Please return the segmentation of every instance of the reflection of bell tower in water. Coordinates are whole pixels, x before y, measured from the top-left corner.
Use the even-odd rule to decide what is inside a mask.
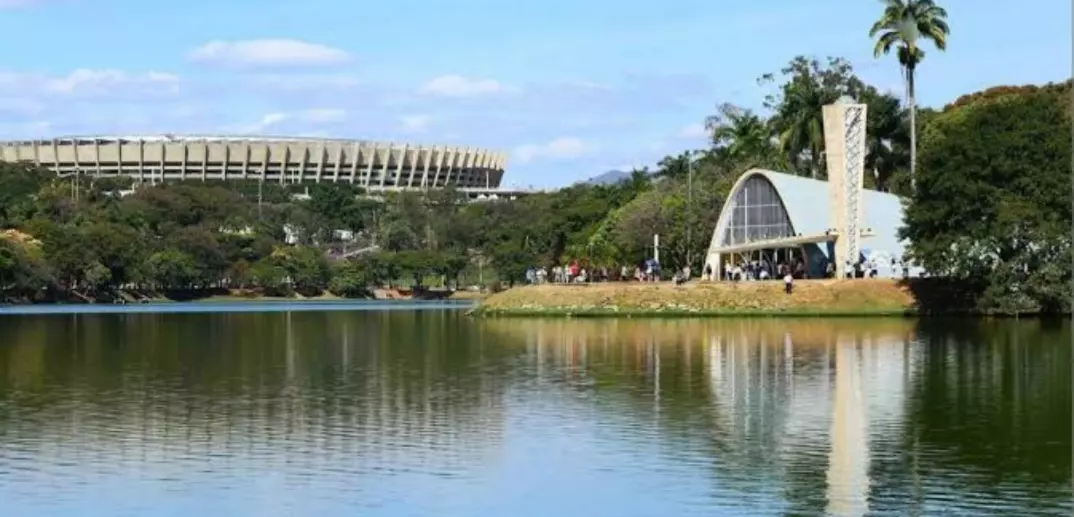
[[[868,510],[869,476],[869,449],[867,439],[866,405],[863,398],[861,349],[853,338],[840,337],[836,343],[834,396],[830,434],[830,448],[827,475],[827,515],[840,516],[863,516]]]
[[[722,437],[736,452],[728,457],[749,458],[747,468],[762,468],[766,464],[782,464],[786,458],[812,458],[819,452],[826,481],[825,505],[826,515],[858,517],[869,513],[871,449],[886,450],[901,447],[898,437],[903,430],[905,394],[919,365],[914,350],[907,344],[912,338],[901,332],[833,332],[822,337],[803,332],[796,341],[795,329],[787,329],[780,344],[770,335],[728,332],[710,337],[705,356],[715,409],[714,416],[723,431]],[[765,443],[765,447],[750,449],[750,444]]]

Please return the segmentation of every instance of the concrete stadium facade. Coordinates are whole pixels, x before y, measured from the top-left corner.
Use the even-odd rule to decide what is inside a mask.
[[[494,190],[500,187],[506,164],[506,154],[472,147],[436,146],[333,139],[271,137],[210,136],[103,136],[67,137],[44,140],[0,142],[0,160],[8,162],[31,162],[62,175],[78,173],[102,177],[128,176],[138,181],[152,182],[176,180],[257,180],[282,183],[347,182],[373,190],[441,188],[450,185],[463,189]]]

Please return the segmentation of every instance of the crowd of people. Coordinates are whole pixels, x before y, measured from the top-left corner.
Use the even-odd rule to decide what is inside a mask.
[[[663,279],[663,271],[659,262],[652,257],[638,264],[615,267],[593,266],[579,260],[573,260],[563,265],[554,265],[550,268],[531,266],[525,273],[527,284],[557,283],[561,284],[603,282],[656,282]],[[750,281],[783,280],[789,294],[794,280],[810,278],[804,260],[782,261],[775,264],[764,258],[740,263],[724,263],[721,271],[714,271],[711,263],[705,266],[701,279],[712,281]],[[856,263],[846,262],[846,278],[875,278],[879,276],[879,260],[863,260]],[[682,284],[692,279],[691,267],[687,266],[677,271],[669,278],[677,284]],[[909,276],[909,263],[900,263],[897,258],[891,258],[891,270],[893,277],[900,266],[903,279]],[[825,264],[824,278],[835,278],[835,265],[830,261]]]
[[[619,267],[593,266],[588,266],[581,261],[573,260],[564,265],[555,265],[550,268],[531,266],[525,273],[527,283],[533,284],[554,283],[579,283],[621,281],[655,282],[661,279],[662,270],[658,261],[650,258],[636,265],[624,265]]]

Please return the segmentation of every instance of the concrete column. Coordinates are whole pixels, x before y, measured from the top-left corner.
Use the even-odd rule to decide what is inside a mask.
[[[223,145],[224,153],[223,160],[221,164],[220,177],[221,180],[226,181],[229,179],[228,174],[230,169],[231,157],[231,149],[230,142],[225,141],[220,144]]]
[[[118,138],[114,140],[113,145],[115,146],[116,156],[116,170],[115,177],[119,177],[123,175],[124,171],[123,164],[123,155],[122,153],[123,143],[121,139]],[[36,146],[35,149],[36,152]]]
[[[290,145],[285,143],[284,148],[283,158],[281,163],[280,176],[280,183],[283,184],[287,182],[289,178],[290,174],[289,166],[291,154]]]
[[[184,140],[181,144],[181,151],[182,155],[181,164],[180,175],[180,179],[185,180],[187,176],[188,158],[188,143]]]
[[[368,156],[363,156],[363,158],[368,158],[368,162],[366,166],[366,172],[363,181],[364,187],[368,188],[371,181],[374,166],[378,153],[378,148],[380,144],[374,142],[370,144],[370,152]]]
[[[76,139],[69,140],[73,154],[73,158],[75,169],[75,173],[81,172],[81,162],[79,156],[79,141]]]
[[[101,172],[100,155],[100,139],[94,138],[93,143],[93,147],[94,155],[93,159],[94,165],[94,173],[96,177],[100,177]],[[16,156],[17,154],[17,147],[16,149]]]
[[[144,152],[145,150],[145,143],[144,139],[138,139],[138,146],[139,150],[138,155],[138,176],[139,182],[144,182],[145,168]]]
[[[166,151],[167,149],[165,141],[161,141],[160,146],[161,157],[160,158],[160,166],[159,170],[160,180],[163,181],[164,177],[166,162]],[[152,173],[150,174],[151,183],[154,182],[154,177]]]
[[[361,146],[360,142],[355,142],[353,146],[351,157],[352,160],[350,174],[350,183],[353,184],[356,182],[357,177],[357,173],[360,163],[361,150]]]
[[[207,179],[210,148],[210,144],[208,139],[203,139],[200,143],[202,150],[201,178],[203,182]]]
[[[397,169],[397,174],[392,186],[403,187],[403,177],[404,173],[407,174],[407,187],[412,182],[412,178],[415,160],[408,160],[409,153],[410,151],[409,144],[404,144],[403,150],[400,156],[400,160]]]
[[[838,232],[833,259],[837,278],[846,278],[846,262],[857,263],[861,252],[861,225],[863,221],[862,190],[864,170],[866,119],[867,114],[866,105],[855,103],[849,99],[845,98],[823,108],[824,130],[828,174],[830,219]]]
[[[394,143],[389,143],[387,146],[382,163],[379,186],[382,188],[385,186],[392,158],[392,152],[394,147]],[[401,164],[397,164],[397,168],[402,166]]]
[[[415,155],[413,160],[411,160],[407,183],[407,188],[412,188],[414,180],[418,173],[422,159],[423,146],[419,145],[415,151]]]
[[[298,178],[297,183],[303,183],[306,169],[309,161],[309,150],[307,145],[301,145],[299,168],[298,174]],[[290,144],[288,144],[288,149],[290,149]]]
[[[467,147],[466,154],[464,157],[463,164],[458,172],[456,181],[459,187],[466,187],[470,186],[464,181],[464,178],[469,177],[473,169],[476,157],[476,151],[471,147]]]
[[[326,153],[325,145],[325,141],[321,140],[319,143],[317,148],[318,152],[318,156],[316,162],[316,182],[321,183],[324,170],[324,157]]]
[[[436,150],[435,146],[430,149],[425,149],[425,153],[423,163],[423,169],[421,183],[421,187],[423,190],[428,188],[428,175],[433,157]]]
[[[251,147],[249,142],[243,142],[242,146],[242,150],[243,160],[241,167],[241,174],[243,179],[246,179],[248,177],[250,162],[251,154]]]
[[[433,177],[433,188],[440,184],[440,170],[444,169],[444,165],[447,161],[450,154],[454,153],[454,150],[448,150],[447,146],[440,149],[440,156],[436,156],[436,173]]]
[[[333,182],[339,182],[339,180],[342,164],[344,157],[344,146],[342,142],[338,142],[338,149],[335,161],[333,173]]]
[[[261,177],[259,181],[263,182],[267,181],[268,169],[270,164],[271,156],[271,147],[269,143],[265,141],[264,146],[264,154],[261,169]],[[283,179],[282,173],[280,176],[280,183],[282,183]]]
[[[449,161],[447,170],[445,172],[444,185],[452,184],[452,173],[457,171],[462,162],[465,158],[465,151],[455,146],[449,156]]]
[[[56,169],[56,173],[59,174],[60,170],[59,164],[60,160],[58,140],[54,138],[51,142],[51,145],[53,153],[53,157],[54,161],[57,165]]]

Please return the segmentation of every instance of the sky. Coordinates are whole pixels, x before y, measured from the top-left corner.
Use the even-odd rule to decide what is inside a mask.
[[[845,57],[864,80],[901,96],[903,90],[895,57],[874,59],[868,30],[883,8],[878,0],[774,0],[751,2],[605,0],[521,2],[478,0],[369,2],[352,0],[191,0],[147,3],[130,0],[0,0],[0,139],[48,138],[65,135],[212,134],[337,137],[428,145],[472,146],[508,152],[505,187],[560,187],[611,170],[654,165],[662,156],[707,146],[702,121],[724,102],[758,110],[769,88],[757,85],[757,77],[780,69],[796,55]],[[917,80],[919,104],[940,107],[961,95],[996,85],[1039,83],[1069,79],[1072,69],[1071,0],[951,0],[944,2],[952,29],[946,53],[929,48]]]

